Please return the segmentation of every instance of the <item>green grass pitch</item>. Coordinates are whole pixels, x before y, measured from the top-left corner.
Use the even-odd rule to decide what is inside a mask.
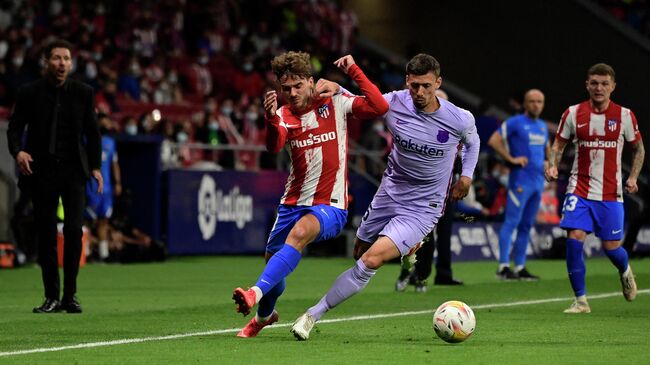
[[[264,330],[257,338],[239,339],[234,333],[248,321],[235,312],[231,297],[233,287],[253,284],[264,266],[260,257],[177,257],[163,264],[113,265],[90,265],[82,268],[79,278],[79,297],[85,313],[79,315],[65,314],[36,315],[30,310],[41,302],[40,270],[36,267],[0,271],[0,364],[60,363],[175,364],[569,364],[646,364],[650,355],[650,285],[650,263],[646,260],[631,261],[641,291],[634,303],[627,303],[622,296],[616,270],[605,258],[587,260],[587,285],[592,314],[570,315],[561,312],[570,304],[572,295],[563,261],[529,261],[529,269],[543,278],[538,282],[498,282],[494,276],[496,262],[466,262],[454,264],[455,275],[466,282],[462,287],[429,286],[427,293],[415,293],[412,286],[403,294],[393,291],[399,267],[393,263],[383,267],[364,291],[330,312],[316,326],[309,341],[297,342],[288,331],[293,320],[322,296],[339,273],[354,264],[350,258],[305,258],[287,281],[287,288],[277,307],[281,322]],[[431,327],[432,313],[439,304],[450,299],[462,300],[474,309],[477,319],[477,329],[469,341],[459,344],[448,344],[437,338]],[[354,316],[368,316],[372,318],[351,320]]]

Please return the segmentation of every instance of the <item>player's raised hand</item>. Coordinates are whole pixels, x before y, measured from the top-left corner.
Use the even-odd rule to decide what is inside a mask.
[[[350,67],[356,63],[351,55],[347,55],[340,58],[334,62],[334,65],[347,74]]]
[[[316,83],[315,87],[314,92],[317,97],[325,99],[331,97],[339,91],[340,87],[336,82],[330,81],[326,79],[319,79]]]
[[[471,179],[466,176],[461,176],[459,180],[452,186],[451,193],[451,200],[456,201],[461,200],[466,197],[469,191],[471,184]]]
[[[264,100],[265,118],[269,119],[273,118],[276,114],[278,104],[277,99],[277,94],[275,90],[270,90],[266,92]]]
[[[556,166],[549,166],[551,167],[547,167],[544,172],[546,180],[549,182],[554,181],[558,179],[558,171]]]
[[[638,192],[638,189],[637,180],[632,178],[628,178],[625,185],[625,191],[628,193],[632,194]]]

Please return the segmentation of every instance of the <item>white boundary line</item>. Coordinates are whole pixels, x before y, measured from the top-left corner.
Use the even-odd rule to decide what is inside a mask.
[[[0,352],[0,357],[69,350],[110,346],[147,342],[171,340],[199,336],[206,336],[238,332],[240,328],[225,329],[160,336],[114,340],[55,347],[30,349],[4,352]],[[389,313],[338,318],[321,320],[317,324],[322,324],[362,320],[386,318],[433,313],[435,309],[427,310]],[[480,309],[499,308],[526,305],[550,303],[570,300],[574,298],[561,297],[563,298],[552,298],[504,303],[500,303],[473,305],[471,307],[475,310]],[[588,297],[589,300],[621,296],[620,292],[607,293],[592,295]],[[283,323],[272,325],[269,329],[289,327],[293,323]],[[638,290],[638,294],[645,294],[650,293],[650,289]]]

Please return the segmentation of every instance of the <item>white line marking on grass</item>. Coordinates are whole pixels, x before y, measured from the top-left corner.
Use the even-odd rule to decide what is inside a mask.
[[[238,332],[240,328],[227,329],[196,332],[163,336],[125,339],[95,342],[64,346],[21,350],[5,352],[0,352],[0,357],[69,350],[110,346],[156,341],[172,340],[200,336],[206,336]],[[362,320],[376,319],[433,313],[435,309],[428,310],[378,314],[338,318],[321,320],[317,324],[322,324]],[[526,305],[550,303],[570,300],[574,298],[561,297],[563,298],[552,298],[504,303],[480,304],[470,306],[475,310],[480,309],[499,308]],[[588,296],[589,300],[620,296],[621,292],[606,293],[593,295]],[[269,329],[278,328],[290,327],[293,323],[280,323],[269,327]],[[650,289],[638,290],[638,294],[645,294],[650,293]]]

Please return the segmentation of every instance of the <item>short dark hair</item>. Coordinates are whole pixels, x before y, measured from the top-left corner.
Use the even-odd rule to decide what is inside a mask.
[[[441,75],[441,71],[439,62],[432,56],[427,54],[422,53],[415,56],[407,63],[406,68],[406,74],[420,75],[424,75],[430,72],[434,73],[437,78]]]
[[[72,54],[73,47],[71,43],[63,39],[55,39],[47,44],[44,49],[43,52],[43,57],[47,59],[51,56],[51,53],[53,49],[58,48],[63,48],[68,49]]]
[[[611,76],[612,81],[615,81],[615,72],[613,68],[609,65],[604,63],[599,63],[590,67],[587,72],[587,80],[590,76],[594,75],[607,76]]]
[[[284,76],[297,76],[301,78],[308,78],[312,76],[311,62],[311,58],[309,54],[305,52],[298,52],[290,51],[274,58],[271,62],[272,70],[279,80]]]

